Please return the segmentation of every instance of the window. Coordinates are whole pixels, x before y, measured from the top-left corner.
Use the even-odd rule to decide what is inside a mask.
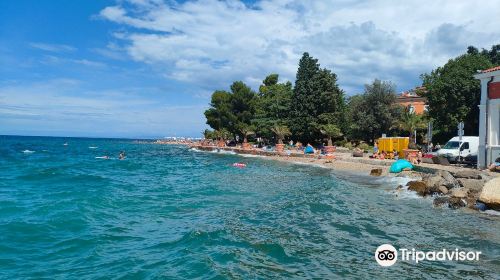
[[[409,112],[411,113],[415,113],[415,107],[412,105],[411,105],[407,108],[409,108]]]
[[[469,148],[469,142],[464,142],[461,147],[461,151],[466,150],[470,149]]]
[[[442,148],[447,149],[455,149],[459,148],[459,144],[461,144],[457,141],[451,141],[447,142],[445,146]]]

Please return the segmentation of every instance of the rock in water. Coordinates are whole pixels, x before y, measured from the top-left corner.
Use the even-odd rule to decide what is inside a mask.
[[[443,184],[449,189],[459,187],[459,183],[451,173],[447,171],[441,170],[437,173],[444,179],[445,183]]]
[[[488,208],[491,208],[496,210],[500,210],[500,177],[498,177],[488,181],[484,186],[480,195],[479,200],[488,206]]]
[[[382,168],[374,168],[376,169],[372,169],[370,173],[371,176],[381,176],[382,174]]]
[[[446,187],[442,185],[443,186],[439,186],[438,189],[442,194],[447,194],[449,192],[447,188]]]
[[[423,176],[423,181],[426,183],[427,187],[427,193],[443,193],[440,188],[441,186],[445,189],[446,182],[442,176],[434,174],[428,174],[430,175]]]
[[[449,200],[449,207],[453,209],[461,208],[466,206],[465,202],[460,198],[456,197],[451,197]]]
[[[455,172],[454,174],[456,178],[477,179],[482,179],[481,173],[477,171],[471,170],[463,170],[461,171]]]
[[[467,197],[468,192],[467,189],[463,188],[455,188],[451,190],[451,196],[455,198],[463,198]]]
[[[439,207],[449,203],[449,197],[443,196],[439,196],[434,199],[433,204],[435,207]]]
[[[417,192],[419,195],[424,196],[427,194],[428,194],[427,186],[425,182],[421,181],[411,181],[407,183],[408,189],[409,190]]]

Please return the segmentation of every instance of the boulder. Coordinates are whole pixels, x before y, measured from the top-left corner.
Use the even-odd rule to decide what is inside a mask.
[[[459,187],[459,183],[451,173],[447,171],[441,170],[436,173],[441,176],[444,180],[445,181],[444,185],[449,189]]]
[[[398,174],[397,173],[396,177],[400,177],[409,178],[416,180],[422,180],[422,178],[421,173],[413,171],[407,171],[403,170]]]
[[[372,169],[370,173],[371,176],[381,176],[383,171],[382,172],[382,168],[374,168],[376,169]]]
[[[423,180],[429,188],[432,188],[436,190],[440,187],[439,186],[447,184],[443,177],[439,176],[441,175],[435,175],[433,174],[431,175],[424,176]]]
[[[450,191],[444,186],[439,186],[438,188],[439,192],[443,194],[446,194]]]
[[[458,198],[463,198],[467,197],[468,193],[467,189],[463,188],[455,188],[451,190],[451,197]]]
[[[465,207],[466,205],[465,201],[461,198],[455,197],[450,197],[448,204],[450,208],[455,209]]]
[[[425,182],[421,181],[411,181],[407,183],[408,189],[409,190],[417,192],[418,195],[424,196],[428,194],[427,184],[426,186]]]
[[[434,199],[433,204],[435,207],[439,207],[450,204],[449,203],[449,200],[450,198],[446,196],[439,196]]]
[[[460,186],[468,190],[473,193],[480,193],[484,185],[484,181],[480,180],[472,179],[459,178],[458,181],[460,185]]]
[[[495,209],[496,210],[500,210],[500,177],[498,177],[488,181],[484,186],[481,192],[479,197],[479,201],[483,202],[489,208]]]
[[[466,206],[471,209],[477,209],[476,206],[476,198],[470,196],[465,199],[466,203]]]
[[[458,171],[454,173],[454,177],[456,178],[475,179],[482,179],[481,173],[479,171],[471,170],[461,170],[463,171]]]

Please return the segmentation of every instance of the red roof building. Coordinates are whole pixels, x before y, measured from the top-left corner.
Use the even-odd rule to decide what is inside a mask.
[[[406,107],[412,112],[419,115],[422,114],[427,111],[427,107],[426,103],[427,101],[425,97],[422,97],[417,94],[417,91],[425,90],[425,88],[421,87],[417,87],[417,88],[407,91],[403,92],[397,96],[396,100],[396,104]]]

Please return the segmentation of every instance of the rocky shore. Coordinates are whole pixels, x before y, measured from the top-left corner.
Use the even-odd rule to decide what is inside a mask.
[[[414,191],[421,196],[434,196],[434,206],[447,206],[454,209],[465,207],[472,209],[481,210],[491,209],[496,210],[500,210],[500,177],[493,177],[480,171],[470,170],[451,172],[441,170],[431,173],[426,173],[414,172],[413,176],[416,179],[407,183],[407,187],[409,191]],[[400,176],[405,176],[404,172]]]
[[[252,149],[245,149],[230,147],[219,147],[195,145],[191,145],[192,148],[207,151],[220,150],[242,154],[263,156],[270,159],[287,162],[316,165],[337,170],[355,172],[373,176],[390,176],[403,177],[411,179],[405,186],[397,186],[398,191],[406,190],[415,192],[422,197],[433,197],[435,207],[448,207],[454,209],[465,207],[482,211],[487,209],[500,210],[500,178],[499,174],[471,169],[452,166],[445,166],[430,164],[421,164],[411,171],[404,171],[398,174],[389,174],[388,170],[393,161],[389,160],[377,160],[364,157],[360,158],[351,156],[349,152],[336,151],[334,159],[321,158],[316,155],[306,155],[299,153],[279,154],[273,151],[267,151]]]

